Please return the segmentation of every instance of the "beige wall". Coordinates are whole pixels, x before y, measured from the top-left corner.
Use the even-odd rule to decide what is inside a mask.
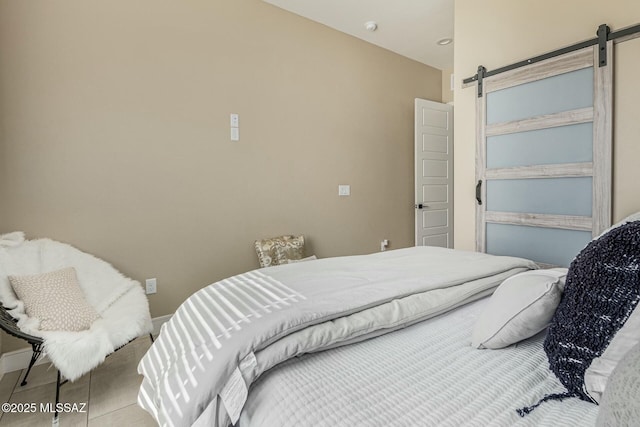
[[[310,251],[322,257],[378,251],[380,239],[388,238],[393,249],[413,244],[413,106],[415,97],[441,101],[441,72],[256,0],[210,1],[108,1],[60,0],[52,2],[0,0],[0,150],[1,232],[24,230],[30,238],[45,236],[65,241],[111,262],[125,274],[139,280],[158,278],[158,294],[149,297],[153,317],[171,313],[190,294],[213,281],[257,267],[253,240],[285,233],[305,233],[311,245]],[[229,141],[229,116],[232,112],[240,114],[240,142]],[[352,197],[337,197],[337,184],[351,184]]]
[[[606,2],[591,0],[570,0],[562,1],[540,0],[490,0],[482,2],[471,0],[455,0],[455,74],[458,86],[462,79],[474,75],[478,65],[482,64],[490,70],[587,39],[594,38],[597,27],[604,22],[614,30],[640,23],[640,2],[633,0],[618,0]],[[617,220],[640,209],[640,201],[637,188],[640,181],[640,169],[637,165],[640,158],[638,103],[640,95],[640,38],[616,46],[615,54],[614,184],[613,201],[613,217]],[[475,240],[474,198],[475,96],[473,88],[455,90],[455,187],[455,247],[459,249],[473,249]]]
[[[451,89],[451,76],[453,73],[453,68],[450,68],[442,70],[442,103],[448,103],[453,102],[454,98],[454,93]]]

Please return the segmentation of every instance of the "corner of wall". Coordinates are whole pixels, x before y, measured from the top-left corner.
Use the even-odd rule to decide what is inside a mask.
[[[442,103],[452,103],[454,100],[454,91],[451,87],[451,79],[454,71],[453,68],[448,68],[441,71],[442,83]]]

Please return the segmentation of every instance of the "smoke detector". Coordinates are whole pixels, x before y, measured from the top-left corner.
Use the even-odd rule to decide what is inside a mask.
[[[374,21],[369,21],[365,23],[365,27],[367,31],[373,32],[377,30],[378,26],[378,24]]]

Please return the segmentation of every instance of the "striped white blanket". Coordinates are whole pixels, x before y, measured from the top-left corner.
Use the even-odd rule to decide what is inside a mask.
[[[343,345],[395,330],[441,313],[491,292],[503,279],[536,265],[527,260],[431,247],[417,247],[364,256],[335,258],[268,268],[239,275],[213,284],[196,293],[183,303],[169,322],[165,324],[159,337],[140,363],[138,370],[144,377],[138,401],[163,426],[222,425],[227,417],[234,423],[238,420],[252,382],[268,369],[297,355]]]
[[[486,298],[448,313],[376,339],[327,351],[302,356],[283,363],[266,373],[253,385],[239,423],[241,427],[407,427],[411,426],[474,427],[524,427],[528,426],[567,427],[594,427],[599,406],[575,398],[545,403],[523,418],[515,410],[536,401],[547,394],[564,391],[563,386],[551,371],[543,347],[544,333],[513,346],[498,350],[478,350],[470,346],[472,330],[478,315],[486,306]]]

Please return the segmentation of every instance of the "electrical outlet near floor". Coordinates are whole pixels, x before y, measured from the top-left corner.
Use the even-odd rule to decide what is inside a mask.
[[[150,279],[146,279],[145,283],[146,287],[146,294],[155,294],[157,291],[157,282],[156,278],[152,278]]]

